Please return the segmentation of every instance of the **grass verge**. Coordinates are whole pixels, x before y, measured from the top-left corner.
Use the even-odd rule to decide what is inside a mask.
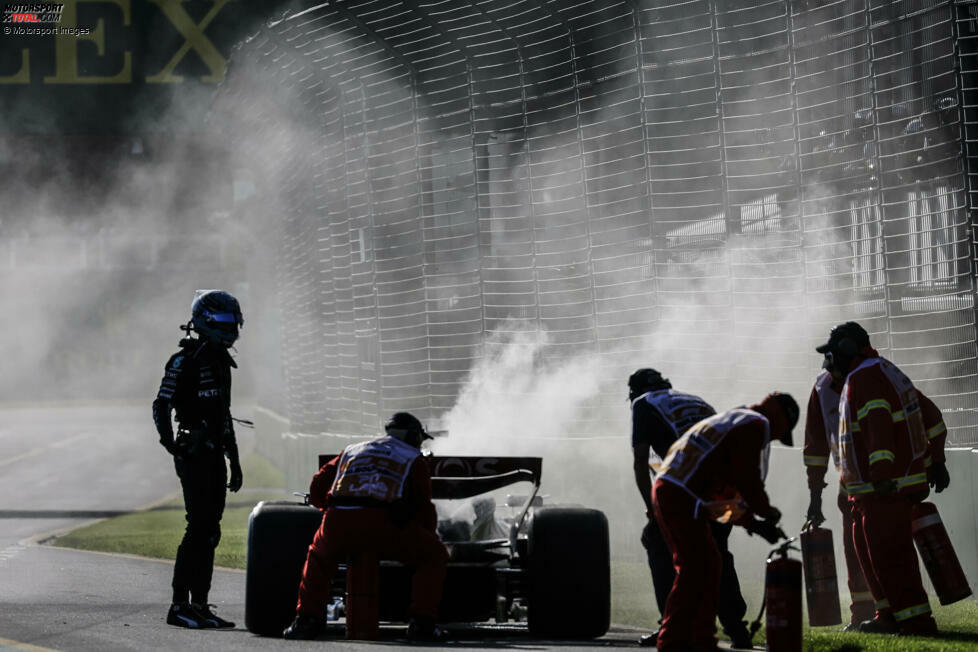
[[[104,520],[82,527],[54,540],[53,545],[62,547],[96,551],[131,554],[163,559],[174,559],[185,529],[185,511],[181,496],[156,507]],[[235,494],[228,493],[228,500],[221,525],[222,534],[220,543],[215,553],[215,565],[231,568],[245,568],[248,517],[256,503],[262,500],[279,500],[293,498],[282,489],[250,489],[246,487],[280,487],[284,484],[282,474],[266,460],[255,454],[249,454],[241,461],[246,488]]]

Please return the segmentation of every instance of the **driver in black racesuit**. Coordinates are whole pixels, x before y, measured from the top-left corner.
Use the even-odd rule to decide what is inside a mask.
[[[229,293],[219,290],[198,291],[192,305],[190,322],[182,327],[189,335],[180,341],[180,350],[169,358],[153,408],[153,417],[162,445],[173,458],[182,488],[186,512],[186,531],[177,551],[172,583],[173,597],[167,617],[167,624],[189,628],[231,628],[234,624],[214,614],[208,602],[215,550],[221,537],[220,522],[224,511],[226,490],[239,491],[243,480],[230,410],[231,368],[237,366],[228,351],[237,338],[243,320],[238,301]],[[174,411],[178,429],[174,437],[170,411]],[[229,459],[231,472],[228,482],[225,456]]]

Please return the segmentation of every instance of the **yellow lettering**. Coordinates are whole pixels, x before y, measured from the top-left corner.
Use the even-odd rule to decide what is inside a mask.
[[[79,74],[78,61],[78,45],[80,40],[88,40],[95,43],[99,57],[105,55],[105,28],[103,19],[99,19],[94,30],[90,34],[77,36],[61,34],[55,35],[55,75],[43,77],[46,84],[118,84],[131,83],[132,79],[131,52],[125,51],[123,68],[118,74],[111,76],[92,76]],[[130,25],[130,0],[62,0],[64,4],[59,27],[77,28],[77,3],[82,2],[99,2],[117,4],[123,15],[123,25]]]
[[[30,80],[29,49],[23,49],[20,68],[17,73],[7,76],[0,76],[0,84],[28,84]]]
[[[201,81],[217,83],[223,80],[226,72],[226,60],[202,32],[230,0],[215,0],[211,9],[198,24],[188,15],[181,5],[184,0],[151,0],[161,9],[185,40],[180,48],[158,74],[147,77],[147,83],[173,83],[182,81],[183,77],[172,72],[192,47],[210,70],[210,74],[201,77]]]

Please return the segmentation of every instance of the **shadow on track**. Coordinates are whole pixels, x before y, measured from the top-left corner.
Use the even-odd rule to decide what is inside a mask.
[[[633,632],[610,631],[608,636],[594,640],[555,640],[534,638],[524,626],[516,625],[481,625],[449,624],[444,627],[451,635],[446,641],[437,643],[409,643],[406,638],[406,630],[405,626],[387,625],[380,626],[380,639],[371,641],[371,645],[401,647],[408,645],[412,648],[437,647],[492,649],[539,650],[563,647],[574,648],[601,648],[636,647]],[[316,639],[323,642],[334,641],[346,641],[344,625],[332,623],[328,625],[325,633]]]

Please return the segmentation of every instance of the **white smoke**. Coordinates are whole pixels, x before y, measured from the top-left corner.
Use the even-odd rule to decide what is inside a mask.
[[[572,439],[581,406],[598,395],[601,387],[600,369],[597,357],[593,355],[577,356],[566,359],[548,359],[545,354],[549,338],[545,331],[512,330],[504,327],[505,332],[492,335],[486,345],[487,354],[475,363],[453,407],[441,418],[441,425],[449,432],[449,436],[437,442],[431,449],[438,454],[484,454],[487,448],[505,447],[510,454],[535,447],[535,442],[556,442]]]

